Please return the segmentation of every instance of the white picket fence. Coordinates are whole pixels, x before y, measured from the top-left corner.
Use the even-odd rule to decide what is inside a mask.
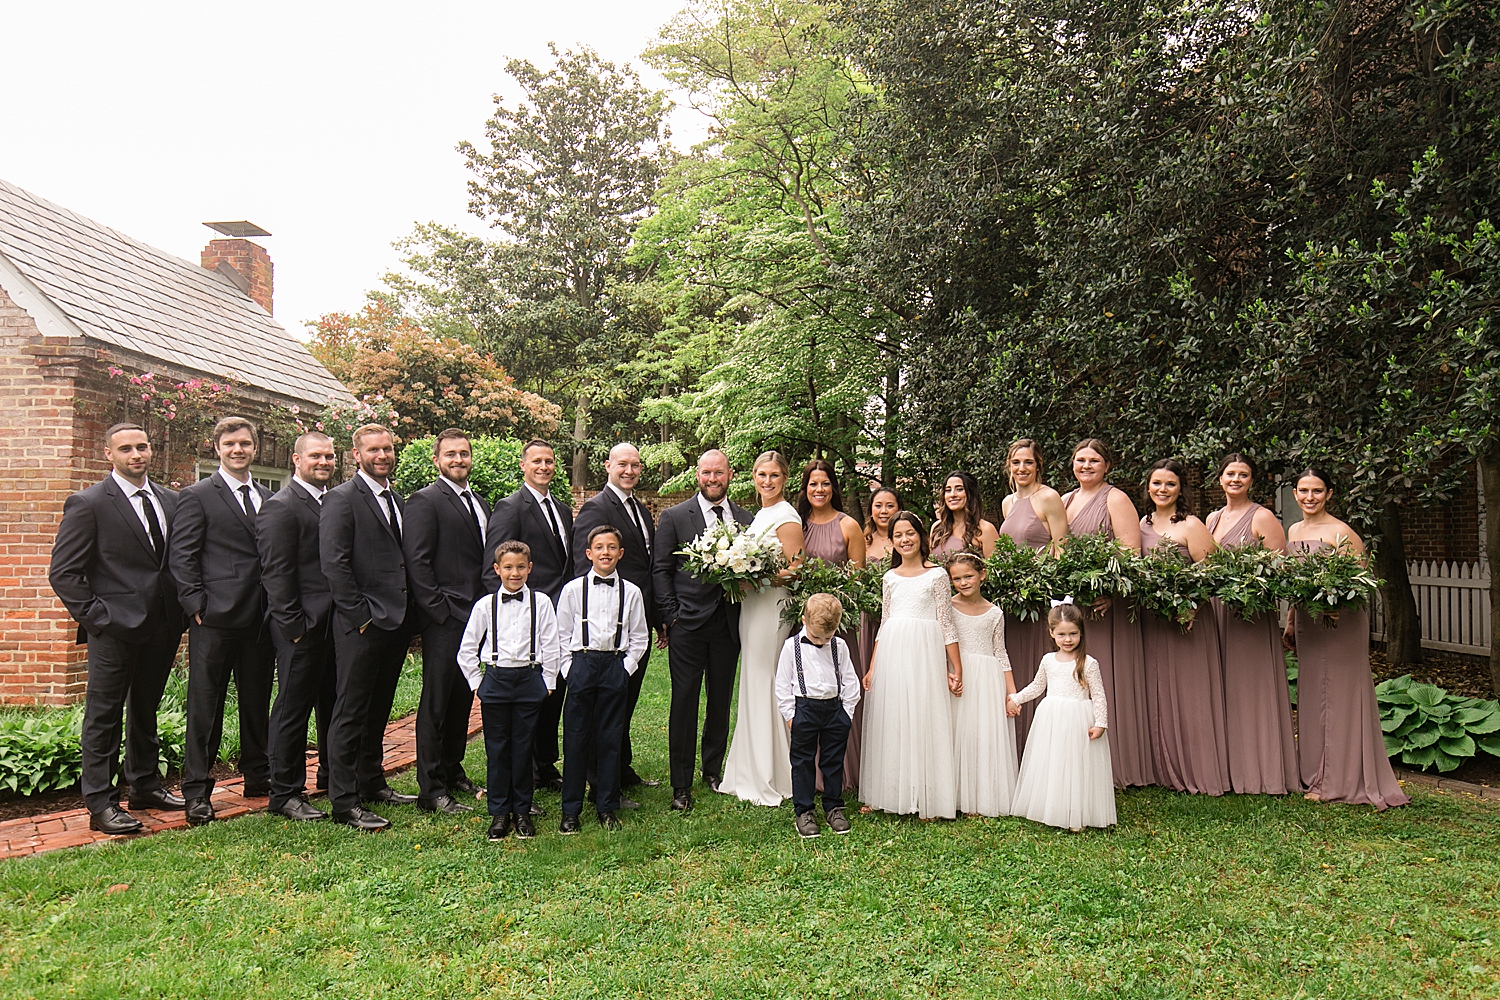
[[[1408,571],[1421,623],[1422,647],[1469,654],[1489,655],[1491,640],[1490,576],[1488,564],[1415,561],[1408,564]],[[1372,604],[1371,624],[1372,638],[1378,641],[1384,640],[1384,619],[1378,598]]]

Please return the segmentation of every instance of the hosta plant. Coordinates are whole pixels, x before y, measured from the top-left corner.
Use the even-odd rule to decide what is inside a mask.
[[[1376,689],[1388,756],[1399,756],[1403,763],[1421,768],[1435,767],[1442,772],[1452,771],[1481,750],[1500,757],[1500,701],[1454,697],[1435,685],[1414,682],[1409,674],[1380,683]]]

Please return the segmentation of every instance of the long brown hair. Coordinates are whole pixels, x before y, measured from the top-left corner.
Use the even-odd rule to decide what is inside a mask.
[[[1148,470],[1142,486],[1143,497],[1148,507],[1148,512],[1145,516],[1146,523],[1154,525],[1155,502],[1150,494],[1150,480],[1154,471],[1166,471],[1175,475],[1179,482],[1179,492],[1170,521],[1176,523],[1184,520],[1191,514],[1192,498],[1185,468],[1181,462],[1172,458],[1157,460]]]
[[[930,543],[933,548],[941,545],[953,536],[955,517],[954,512],[941,497],[951,479],[958,478],[964,486],[966,499],[963,549],[978,549],[982,536],[983,508],[979,493],[977,481],[973,475],[963,470],[951,470],[943,478],[939,497],[940,515],[932,527]]]
[[[1061,603],[1052,607],[1047,616],[1047,624],[1049,635],[1054,627],[1065,621],[1076,625],[1080,633],[1080,641],[1074,652],[1076,658],[1075,662],[1074,679],[1085,692],[1089,692],[1089,686],[1085,677],[1085,667],[1088,656],[1086,646],[1086,614],[1073,603]]]
[[[893,517],[890,526],[892,536],[897,522],[906,522],[911,524],[919,537],[919,568],[929,560],[930,550],[927,531],[916,512],[901,510]],[[893,556],[892,569],[899,568],[904,565],[905,557],[893,547]]]
[[[840,513],[844,513],[843,499],[836,471],[832,463],[822,458],[814,458],[805,464],[802,474],[801,490],[797,503],[798,514],[806,528],[812,507],[807,495],[810,478],[814,471],[823,471],[828,477],[831,484],[830,507]]]

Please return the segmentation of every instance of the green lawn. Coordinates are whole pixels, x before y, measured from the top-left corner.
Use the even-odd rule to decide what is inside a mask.
[[[1387,812],[1230,795],[1218,801],[1151,790],[1121,796],[1118,828],[1076,836],[1014,820],[932,823],[856,816],[853,835],[802,843],[791,832],[790,806],[772,810],[726,801],[701,788],[691,817],[670,814],[664,788],[647,790],[623,833],[608,836],[590,821],[581,837],[556,835],[557,795],[541,796],[550,813],[537,840],[489,845],[483,817],[439,821],[412,808],[392,809],[393,831],[369,836],[260,816],[128,842],[0,863],[0,996],[9,997],[743,997],[1363,997],[1500,995],[1496,885],[1500,883],[1500,807],[1416,790],[1412,806]],[[657,658],[635,724],[643,773],[665,776],[666,669]],[[472,774],[483,775],[479,741],[468,756]]]

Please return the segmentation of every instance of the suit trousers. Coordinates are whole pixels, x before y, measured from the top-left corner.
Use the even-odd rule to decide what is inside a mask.
[[[278,692],[271,712],[269,734],[271,785],[270,808],[279,809],[306,791],[306,738],[309,718],[315,715],[320,771],[327,772],[327,734],[337,690],[333,639],[326,628],[305,633],[296,644],[275,632],[273,638],[277,659]]]
[[[532,746],[537,713],[548,693],[540,670],[528,667],[491,667],[487,668],[478,690],[487,760],[487,809],[492,816],[529,816],[533,801]]]
[[[563,715],[563,709],[568,683],[560,674],[554,691],[548,695],[540,707],[534,731],[533,750],[533,764],[536,777],[542,780],[552,779],[557,773],[557,763],[560,757],[558,734]]]
[[[691,789],[697,752],[700,693],[706,688],[707,706],[701,740],[702,772],[706,777],[721,777],[729,734],[730,708],[740,648],[738,631],[730,626],[726,609],[722,604],[702,626],[691,629],[674,624],[669,631],[668,657],[672,688],[669,718],[669,748],[671,783],[674,789]]]
[[[356,630],[334,634],[337,694],[327,740],[329,756],[329,801],[334,812],[348,812],[386,787],[383,765],[383,737],[409,644],[409,633],[404,627],[388,631],[371,624],[362,633]]]
[[[466,778],[463,763],[468,741],[468,727],[474,695],[457,664],[457,655],[467,623],[451,615],[446,621],[429,623],[422,631],[422,688],[416,720],[417,775],[420,795],[429,800],[451,792],[452,784]]]
[[[129,642],[104,633],[89,635],[87,643],[87,681],[84,716],[80,737],[82,766],[81,787],[86,808],[93,814],[120,804],[121,794],[115,780],[118,772],[123,720],[126,728],[124,777],[134,795],[148,795],[161,789],[157,712],[181,639],[181,629],[161,627],[140,642]]]
[[[633,767],[633,749],[631,743],[631,726],[634,712],[638,703],[651,653],[649,646],[638,669],[630,677],[627,693],[626,711],[623,732],[620,767],[622,779],[636,777]]]
[[[272,645],[262,625],[238,630],[191,624],[188,631],[189,668],[187,702],[187,725],[181,793],[187,800],[210,797],[215,784],[210,772],[218,759],[223,729],[223,715],[231,675],[237,688],[240,741],[238,767],[249,787],[269,785],[269,767],[267,745],[274,659]]]
[[[843,806],[842,789],[844,761],[848,738],[852,725],[840,698],[820,699],[796,697],[790,739],[790,753],[794,814],[799,815],[814,809],[816,773],[821,769],[823,781],[823,803],[825,811]]]
[[[564,765],[561,809],[564,815],[578,815],[582,812],[590,761],[595,769],[596,808],[601,813],[617,812],[620,807],[620,745],[622,740],[629,675],[624,665],[624,652],[573,651],[569,678],[570,682],[563,713]]]

